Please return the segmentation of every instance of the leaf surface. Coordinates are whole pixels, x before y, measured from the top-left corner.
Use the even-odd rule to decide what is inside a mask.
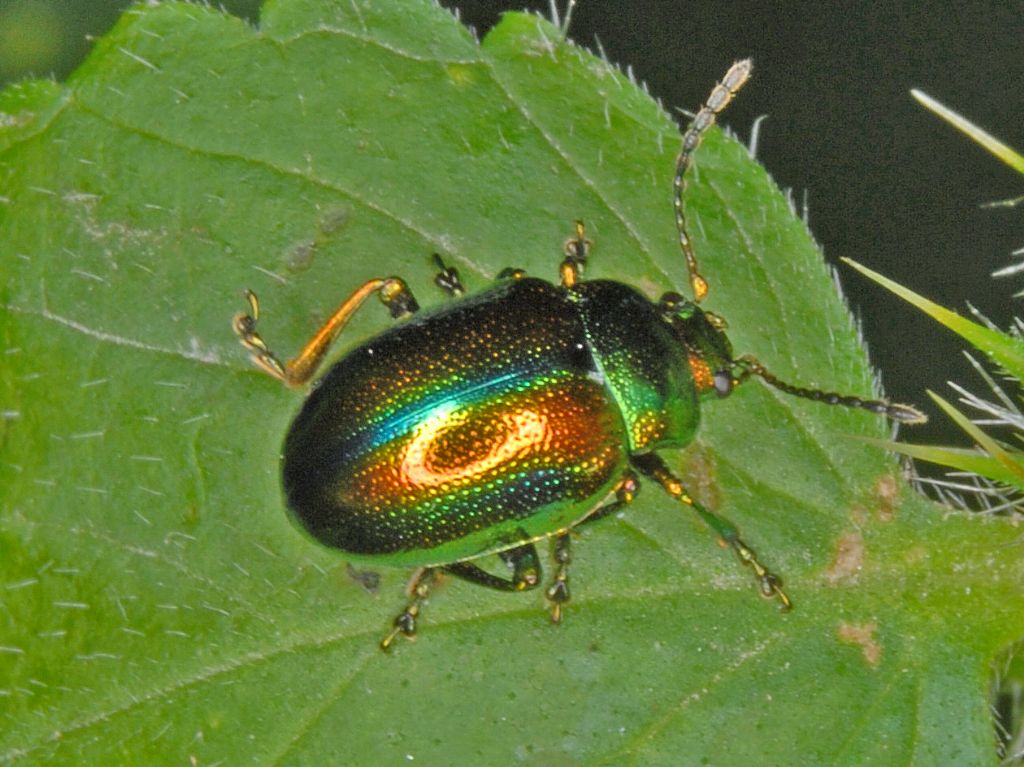
[[[427,3],[279,1],[266,5],[259,29],[205,7],[170,2],[129,11],[67,84],[23,83],[0,93],[0,724],[0,761],[22,764],[158,763],[586,765],[767,764],[981,764],[995,759],[986,695],[991,657],[1024,634],[1019,533],[1006,523],[955,515],[911,495],[889,457],[862,438],[886,437],[887,427],[870,416],[798,401],[753,382],[705,408],[701,436],[687,451],[666,455],[698,497],[736,522],[765,562],[785,576],[797,610],[785,616],[756,598],[753,581],[685,511],[649,485],[626,515],[581,532],[574,548],[573,597],[564,626],[547,626],[539,592],[510,596],[448,581],[427,606],[419,640],[383,656],[375,645],[402,603],[407,573],[382,568],[380,590],[369,594],[339,556],[308,541],[286,519],[278,482],[280,443],[302,398],[252,369],[229,328],[244,286],[261,294],[267,340],[287,357],[358,284],[386,272],[403,275],[426,307],[440,302],[429,257],[436,250],[459,267],[470,289],[481,288],[507,265],[555,279],[563,241],[580,218],[596,244],[587,275],[628,281],[652,295],[688,288],[671,214],[671,178],[679,134],[668,116],[616,68],[570,45],[539,18],[510,13],[481,45],[444,10]],[[686,200],[693,238],[711,287],[708,307],[728,318],[736,351],[753,353],[786,381],[869,395],[874,384],[856,332],[808,233],[761,168],[716,130],[700,150]],[[358,314],[340,344],[350,347],[389,325],[378,306]]]

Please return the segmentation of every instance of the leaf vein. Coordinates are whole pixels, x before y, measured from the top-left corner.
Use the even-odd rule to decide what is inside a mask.
[[[214,366],[228,368],[232,366],[222,361],[214,351],[199,352],[180,348],[176,349],[149,344],[139,340],[90,327],[78,321],[53,312],[47,308],[37,311],[15,304],[4,304],[3,309],[10,312],[52,321],[69,329],[104,343],[182,358],[191,361]]]
[[[168,136],[118,120],[80,104],[81,109],[97,119],[105,122],[127,133],[139,136],[175,149],[205,157],[240,162],[287,177],[298,179],[317,187],[333,192],[386,218],[422,239],[431,247],[442,251],[447,250],[448,240],[440,234],[429,232],[391,210],[358,194],[352,190],[318,176],[307,170],[275,164],[267,160],[243,154],[217,150],[179,141]]]
[[[303,719],[297,723],[298,727],[277,755],[269,757],[268,764],[273,765],[279,765],[313,729],[316,724],[324,717],[333,704],[337,702],[354,681],[366,668],[372,659],[380,657],[380,650],[374,646],[371,650],[365,651],[350,673],[343,674],[320,704],[311,708]]]

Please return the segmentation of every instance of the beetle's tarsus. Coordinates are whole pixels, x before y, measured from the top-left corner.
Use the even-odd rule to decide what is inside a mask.
[[[553,554],[557,567],[553,582],[546,591],[546,598],[551,604],[551,621],[556,624],[561,622],[563,614],[563,607],[571,598],[569,586],[569,567],[571,563],[570,536],[568,532],[563,532],[556,537]]]
[[[560,276],[563,287],[571,289],[578,281],[582,274],[593,242],[585,237],[585,228],[582,221],[578,220],[575,223],[575,231],[573,236],[566,240],[563,250],[565,257],[560,267]]]
[[[569,587],[569,566],[571,562],[570,542],[569,533],[564,531],[555,541],[554,556],[557,567],[552,583],[546,591],[546,598],[550,603],[550,611],[551,621],[556,624],[561,622],[564,612],[563,606],[571,599]],[[615,499],[598,507],[577,523],[575,527],[603,519],[620,511],[634,500],[640,489],[640,485],[636,473],[628,469],[614,489]]]
[[[439,270],[434,279],[435,284],[451,297],[457,297],[461,296],[465,293],[465,289],[462,283],[457,268],[445,264],[439,253],[434,253],[431,258]]]
[[[410,640],[415,638],[417,627],[417,620],[437,575],[435,568],[423,568],[417,572],[409,586],[410,601],[404,610],[394,619],[392,630],[379,642],[380,650],[388,651],[396,637],[400,634]]]
[[[762,597],[769,599],[778,597],[781,603],[781,609],[787,612],[792,609],[792,602],[782,589],[782,578],[767,570],[757,559],[755,552],[751,549],[738,538],[723,539],[724,543],[731,546],[736,552],[742,564],[751,568],[758,580]]]
[[[256,329],[259,316],[259,302],[256,294],[247,288],[243,294],[249,304],[249,313],[241,312],[234,316],[232,322],[232,328],[242,344],[249,350],[252,361],[265,372],[285,383],[289,382],[286,368],[271,351],[264,340]]]
[[[393,629],[380,642],[380,647],[384,652],[389,650],[395,638],[400,634],[411,640],[415,639],[416,629],[416,618],[419,611],[417,608],[411,607],[395,618]]]

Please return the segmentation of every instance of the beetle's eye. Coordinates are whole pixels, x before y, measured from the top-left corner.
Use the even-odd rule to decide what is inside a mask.
[[[733,386],[733,380],[730,371],[725,370],[714,373],[714,386],[716,394],[720,397],[724,397],[730,394]]]

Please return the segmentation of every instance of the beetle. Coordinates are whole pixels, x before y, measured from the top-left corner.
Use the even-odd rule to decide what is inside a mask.
[[[330,368],[308,396],[285,438],[282,456],[283,491],[291,514],[316,540],[362,562],[419,568],[409,587],[409,601],[379,645],[386,651],[399,634],[412,638],[425,600],[440,571],[499,590],[522,591],[541,584],[541,567],[535,543],[552,538],[555,572],[546,592],[553,622],[559,622],[569,597],[570,530],[619,511],[636,497],[641,476],[654,481],[674,500],[693,509],[753,573],[763,596],[776,598],[784,610],[792,607],[780,577],[765,567],[729,521],[695,501],[658,453],[689,444],[698,430],[702,399],[725,397],[751,375],[788,394],[835,405],[865,409],[902,422],[921,422],[925,417],[911,406],[795,386],[778,380],[754,356],[734,356],[722,319],[698,306],[708,291],[688,236],[683,202],[686,172],[704,134],[750,76],[751,61],[738,61],[716,86],[683,135],[673,183],[675,220],[695,299],[668,291],[655,303],[624,282],[581,279],[591,246],[581,221],[565,244],[557,285],[508,268],[488,290],[467,296],[457,271],[435,254],[436,284],[456,300],[423,314],[407,284],[397,276],[370,280],[347,298],[294,359],[282,364],[257,331],[259,300],[248,290],[249,311],[235,316],[232,327],[259,367],[288,386],[301,387],[313,378],[327,351],[356,310],[375,294],[401,323],[351,350]],[[512,572],[501,578],[477,565],[478,558],[496,553]]]

